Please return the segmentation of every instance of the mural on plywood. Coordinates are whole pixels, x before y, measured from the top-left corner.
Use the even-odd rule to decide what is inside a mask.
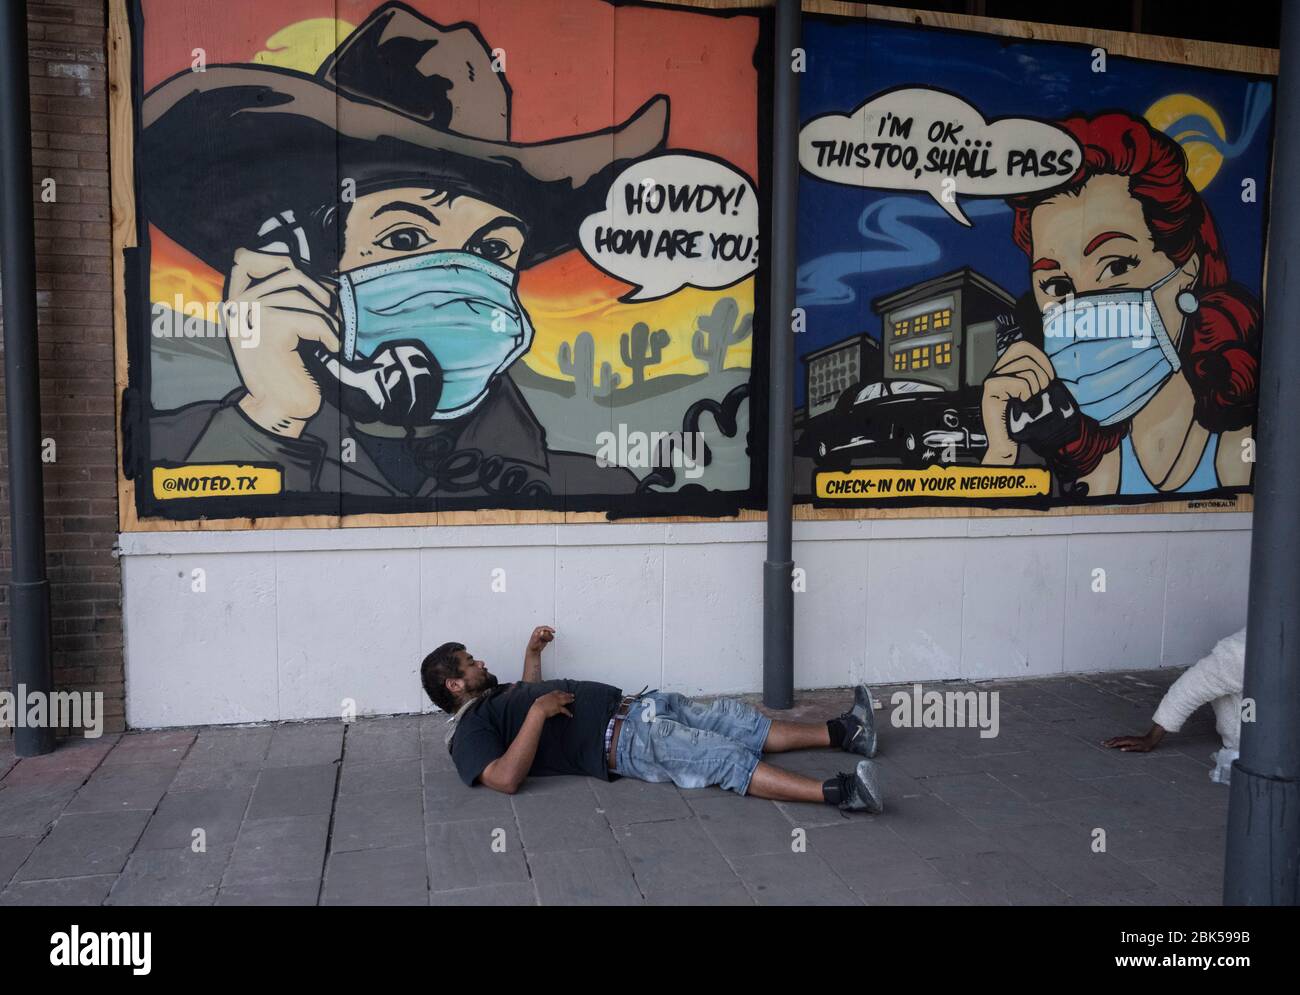
[[[799,303],[805,324],[796,401],[797,493],[819,505],[979,505],[1041,507],[1208,498],[1201,506],[1235,506],[1235,494],[1250,491],[1261,342],[1261,297],[1272,125],[1272,78],[1120,57],[1090,46],[1009,38],[874,21],[810,17],[804,27],[809,69],[802,86]]]
[[[764,15],[743,11],[716,13],[581,0],[435,0],[377,5],[346,0],[140,0],[132,24],[137,92],[135,173],[141,240],[129,286],[130,362],[123,431],[140,517],[196,518],[523,508],[632,514],[733,514],[758,494],[749,417],[756,400],[755,284],[759,267],[758,59]]]

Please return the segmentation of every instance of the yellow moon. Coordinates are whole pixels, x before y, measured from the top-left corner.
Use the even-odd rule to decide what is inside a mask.
[[[1219,138],[1226,141],[1226,132],[1221,119],[1215,110],[1205,102],[1191,95],[1179,93],[1163,97],[1148,108],[1144,116],[1152,127],[1165,131],[1180,119],[1189,115],[1200,115],[1213,127]],[[1191,131],[1169,135],[1183,147],[1188,161],[1188,178],[1198,191],[1203,190],[1217,173],[1223,162],[1223,155],[1209,142],[1191,139]]]

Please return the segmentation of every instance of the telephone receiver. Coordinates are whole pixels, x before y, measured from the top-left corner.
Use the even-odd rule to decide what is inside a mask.
[[[363,422],[379,422],[407,428],[430,423],[442,393],[443,379],[441,367],[422,342],[412,340],[386,342],[369,357],[348,360],[316,341],[301,341],[297,348],[307,368],[328,397],[333,395],[340,410],[355,420]],[[339,281],[334,275],[316,272],[303,254],[307,244],[300,228],[278,225],[271,229],[257,251],[288,256],[297,268],[330,291],[335,315],[341,313],[337,306]]]
[[[1015,442],[1028,445],[1041,453],[1047,453],[1057,449],[1077,433],[1078,421],[1081,416],[1077,403],[1061,381],[1053,381],[1046,389],[1024,401],[1014,398],[1008,400],[1007,415],[1009,436]]]

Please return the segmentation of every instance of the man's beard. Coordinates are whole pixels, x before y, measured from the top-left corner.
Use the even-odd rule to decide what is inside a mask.
[[[483,678],[480,684],[472,690],[475,695],[491,690],[499,686],[498,677],[494,674],[488,673]]]

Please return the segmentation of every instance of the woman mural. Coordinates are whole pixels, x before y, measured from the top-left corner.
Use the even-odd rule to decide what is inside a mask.
[[[1057,476],[1091,496],[1194,493],[1250,484],[1251,467],[1241,443],[1251,435],[1258,382],[1260,307],[1253,294],[1231,280],[1219,234],[1208,208],[1188,177],[1185,153],[1175,141],[1126,112],[1058,121],[1082,146],[1084,164],[1065,187],[1012,199],[1014,240],[1030,259],[1033,298],[1044,317],[1043,348],[1022,340],[1005,349],[984,384],[981,412],[989,441],[984,465],[1014,465],[1020,454],[1007,417],[1014,401],[1027,402],[1056,382],[1063,385],[1079,410],[1068,438],[1043,454]]]

